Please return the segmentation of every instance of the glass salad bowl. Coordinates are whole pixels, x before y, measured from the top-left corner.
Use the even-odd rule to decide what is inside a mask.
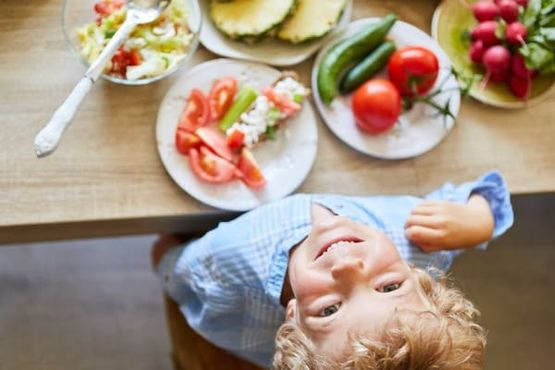
[[[128,85],[144,85],[161,79],[173,73],[189,60],[197,48],[202,21],[200,9],[196,0],[172,0],[159,18],[151,23],[137,26],[107,64],[101,77],[116,83]],[[125,0],[64,0],[62,12],[62,27],[65,38],[74,54],[83,63],[87,66],[97,57],[125,19]]]

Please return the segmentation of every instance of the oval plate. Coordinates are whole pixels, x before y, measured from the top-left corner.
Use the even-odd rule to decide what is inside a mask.
[[[468,56],[469,47],[462,37],[463,32],[469,30],[476,22],[470,10],[459,0],[444,0],[435,10],[432,21],[432,34],[444,50],[457,70],[461,70],[464,73],[482,73],[470,60]],[[469,92],[472,97],[479,101],[489,105],[505,108],[523,108],[531,106],[540,102],[555,90],[555,75],[541,76],[533,80],[531,94],[529,100],[525,102],[513,96],[505,84],[489,84],[483,89],[476,82]]]
[[[233,40],[227,37],[217,30],[212,21],[209,14],[209,0],[201,0],[200,4],[203,17],[203,22],[200,35],[200,41],[206,48],[214,53],[225,57],[234,58],[264,63],[275,66],[288,66],[300,63],[308,58],[313,54],[325,43],[332,37],[332,33],[339,28],[343,27],[349,23],[351,17],[352,7],[352,0],[349,0],[343,12],[335,29],[323,37],[318,39],[297,45],[289,43],[272,38],[268,38],[254,44],[250,44]]]
[[[188,96],[193,88],[199,88],[207,95],[214,80],[229,76],[237,77],[239,85],[248,83],[259,91],[273,83],[281,74],[278,70],[261,64],[225,59],[217,59],[197,65],[178,79],[168,92],[161,104],[157,120],[156,133],[158,150],[162,163],[173,180],[184,190],[198,200],[211,206],[228,210],[245,211],[267,202],[281,198],[293,192],[304,180],[308,174],[316,157],[317,140],[316,117],[308,99],[304,104],[302,110],[289,120],[276,133],[276,140],[264,142],[252,150],[253,154],[259,165],[267,181],[265,187],[259,190],[251,190],[239,178],[223,184],[211,184],[198,179],[190,168],[187,157],[178,153],[175,146],[175,134],[179,118]]]
[[[436,146],[448,133],[454,125],[454,119],[447,117],[437,116],[434,110],[422,104],[416,104],[412,109],[401,116],[397,125],[387,132],[379,135],[373,135],[365,134],[357,128],[351,109],[351,94],[342,96],[338,95],[328,107],[322,102],[317,89],[317,78],[318,68],[324,55],[338,41],[355,34],[364,26],[376,22],[380,18],[365,18],[350,23],[345,32],[334,37],[318,54],[312,72],[312,87],[315,101],[318,109],[325,123],[336,136],[348,145],[356,150],[365,154],[384,159],[403,159],[421,155]],[[435,87],[446,78],[444,88],[453,90],[437,96],[434,100],[437,104],[444,105],[450,100],[450,109],[455,117],[458,113],[460,106],[460,96],[456,79],[450,73],[450,61],[436,42],[428,35],[416,27],[401,21],[397,21],[388,34],[388,38],[393,40],[397,47],[408,45],[420,45],[433,51],[439,59],[440,65],[440,71]],[[375,77],[387,78],[384,70]]]

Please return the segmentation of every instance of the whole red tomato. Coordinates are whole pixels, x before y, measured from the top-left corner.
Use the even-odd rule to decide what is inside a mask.
[[[352,107],[357,125],[361,130],[371,134],[378,134],[387,131],[394,125],[402,111],[402,106],[401,97],[395,86],[389,81],[381,79],[374,79],[368,81],[358,88],[355,92],[352,99]]]
[[[397,88],[403,96],[424,95],[432,88],[437,78],[439,70],[439,63],[435,54],[426,48],[418,46],[407,46],[399,49],[391,56],[388,62],[388,73],[389,79]]]

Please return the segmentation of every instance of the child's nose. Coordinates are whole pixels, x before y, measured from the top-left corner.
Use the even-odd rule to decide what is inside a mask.
[[[334,279],[339,280],[357,280],[362,278],[367,274],[365,273],[366,269],[365,262],[359,258],[345,258],[339,260],[333,265],[331,269],[331,273]]]

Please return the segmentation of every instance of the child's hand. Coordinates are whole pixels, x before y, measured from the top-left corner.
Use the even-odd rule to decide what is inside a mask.
[[[424,251],[431,252],[440,250],[472,247],[491,239],[494,226],[494,219],[488,203],[481,195],[472,195],[467,204],[458,204],[447,201],[424,201],[412,210],[405,226],[405,235],[412,242],[416,244]]]
[[[153,270],[156,271],[162,257],[165,253],[171,249],[179,246],[183,242],[183,238],[177,235],[163,234],[159,236],[159,238],[154,244],[151,250],[151,262]]]

